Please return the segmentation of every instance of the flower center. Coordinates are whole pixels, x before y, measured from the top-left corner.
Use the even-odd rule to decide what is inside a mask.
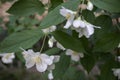
[[[66,19],[69,19],[71,16],[69,12],[66,16]]]
[[[41,58],[39,56],[35,56],[37,57],[34,57],[34,61],[37,63],[41,63]]]
[[[11,55],[12,54],[8,54],[4,57],[7,59],[9,59],[9,58]]]
[[[78,53],[74,51],[73,54],[74,55],[78,55]]]

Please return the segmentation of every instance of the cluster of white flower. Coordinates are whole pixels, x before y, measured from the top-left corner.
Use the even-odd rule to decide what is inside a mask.
[[[52,71],[55,67],[54,63],[58,62],[60,57],[61,56],[50,56],[44,53],[36,52],[35,52],[31,49],[30,49],[27,51],[24,50],[22,53],[25,60],[25,65],[27,69],[28,69],[34,66],[35,64],[37,71],[41,72],[45,72],[46,70],[50,71],[50,74],[49,72],[48,77],[50,80],[54,78],[53,77]]]
[[[2,57],[1,61],[2,59],[2,62],[8,64],[13,62],[13,60],[15,57],[14,53],[3,53],[5,54],[0,54],[1,58]]]
[[[62,9],[60,9],[60,14],[66,18],[67,20],[66,24],[65,24],[64,28],[67,29],[71,27],[72,29],[79,33],[79,38],[83,36],[83,35],[87,38],[89,38],[94,32],[94,28],[101,28],[96,26],[95,26],[86,21],[81,19],[81,17],[79,17],[76,19],[74,19],[76,14],[76,12],[65,8],[66,7],[62,7]],[[93,8],[93,6],[91,2],[88,2],[87,10],[88,8],[88,10],[92,10]]]
[[[120,79],[120,68],[116,69],[111,69],[113,70],[113,74],[117,77],[118,77],[118,80]]]

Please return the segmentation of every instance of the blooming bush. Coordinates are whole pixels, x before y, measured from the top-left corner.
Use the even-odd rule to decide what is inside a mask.
[[[53,80],[113,80],[120,79],[120,20],[119,16],[120,10],[119,6],[120,2],[119,0],[10,0],[11,6],[6,12],[9,13],[9,17],[7,14],[8,21],[6,22],[4,21],[4,17],[0,17],[0,35],[0,54],[2,63],[1,64],[5,66],[10,64],[15,65],[13,64],[20,62],[23,66],[20,68],[24,68],[29,71],[33,68],[40,74],[41,74],[44,80],[48,80],[46,79]],[[1,4],[4,4],[5,1],[1,1]],[[36,79],[37,80],[37,76]]]

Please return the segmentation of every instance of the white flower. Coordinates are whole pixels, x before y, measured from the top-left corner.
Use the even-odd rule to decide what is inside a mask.
[[[47,34],[56,30],[56,26],[52,26],[45,29],[42,29],[42,31],[46,34]]]
[[[66,24],[65,24],[64,28],[68,29],[72,24],[74,20],[76,12],[73,11],[65,8],[63,6],[61,10],[60,8],[60,14],[66,18],[67,20]]]
[[[0,55],[2,58],[2,62],[8,64],[8,63],[12,63],[14,58],[15,58],[15,57],[14,53],[3,53],[5,54],[0,54]]]
[[[50,71],[48,75],[48,79],[51,80],[53,80],[54,79],[52,71]]]
[[[45,54],[40,54],[40,52],[35,52],[32,50],[27,50],[29,51],[24,51],[23,54],[24,57],[26,62],[25,66],[28,68],[30,68],[34,66],[35,65],[36,65],[36,69],[40,72],[43,72],[47,70],[48,65],[54,64],[53,63],[54,56],[49,56]]]
[[[118,77],[119,80],[120,78],[120,68],[116,69],[111,69],[113,70],[113,74]]]
[[[70,55],[72,60],[77,62],[78,61],[80,60],[80,56],[81,58],[85,56],[84,55],[83,53],[79,53],[69,49],[66,50],[66,55]]]
[[[65,50],[65,49],[59,42],[56,41],[54,37],[53,36],[48,40],[48,44],[50,48],[52,48],[55,41],[56,42],[57,42],[56,44],[56,46],[60,49]]]
[[[94,32],[94,28],[101,28],[96,26],[95,26],[91,24],[86,21],[84,21],[79,18],[75,20],[74,19],[73,25],[73,29],[77,30],[75,31],[79,33],[79,38],[83,36],[83,35],[87,38],[89,38]]]
[[[120,44],[119,42],[118,48],[120,48]]]
[[[117,57],[119,62],[120,62],[120,56]]]
[[[55,42],[56,42],[55,38],[53,36],[48,40],[48,44],[50,48],[52,48],[54,43]]]
[[[94,6],[93,5],[89,0],[87,4],[87,9],[91,11],[92,11]]]

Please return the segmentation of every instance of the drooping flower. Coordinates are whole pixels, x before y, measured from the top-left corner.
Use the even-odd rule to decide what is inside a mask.
[[[14,58],[15,58],[15,57],[14,53],[3,53],[5,54],[0,54],[0,55],[2,58],[2,62],[8,64],[8,63],[12,63]]]
[[[42,31],[46,34],[47,34],[56,30],[56,26],[52,26],[45,29],[42,29]]]
[[[72,60],[77,62],[78,60],[79,62],[80,58],[84,57],[84,54],[83,53],[79,53],[74,51],[70,49],[67,49],[66,51],[66,55],[70,55]]]
[[[54,56],[49,56],[45,54],[41,54],[40,52],[34,52],[33,50],[29,50],[27,51],[23,51],[22,53],[24,57],[26,62],[25,65],[27,68],[30,68],[34,66],[35,65],[36,65],[36,69],[40,72],[43,72],[47,70],[48,65],[54,64],[53,63]]]
[[[56,44],[56,46],[60,49],[65,50],[65,49],[59,42],[56,41],[54,37],[53,36],[48,40],[48,44],[50,48],[52,48],[55,41],[56,42],[57,42]]]
[[[117,77],[118,77],[118,80],[120,79],[120,68],[116,69],[111,69],[113,70],[113,74]]]
[[[50,80],[54,79],[53,73],[52,72],[55,68],[55,64],[54,63],[55,63],[59,62],[60,58],[60,56],[54,56],[53,65],[52,63],[52,65],[48,66],[47,70],[49,71],[48,78]]]
[[[91,11],[92,11],[94,6],[93,6],[92,2],[88,1],[87,4],[87,9]]]
[[[60,14],[66,18],[67,20],[66,24],[65,24],[64,28],[67,29],[71,26],[74,20],[76,12],[73,11],[65,8],[66,7],[62,7],[62,9],[60,9]]]
[[[84,20],[81,20],[81,18],[77,18],[79,19],[74,20],[73,25],[73,29],[77,32],[79,33],[79,38],[83,36],[83,35],[87,38],[89,38],[94,32],[94,28],[101,28],[96,26],[95,26],[91,24]]]
[[[53,70],[49,71],[48,75],[48,79],[51,80],[55,79],[54,78],[52,71]]]

